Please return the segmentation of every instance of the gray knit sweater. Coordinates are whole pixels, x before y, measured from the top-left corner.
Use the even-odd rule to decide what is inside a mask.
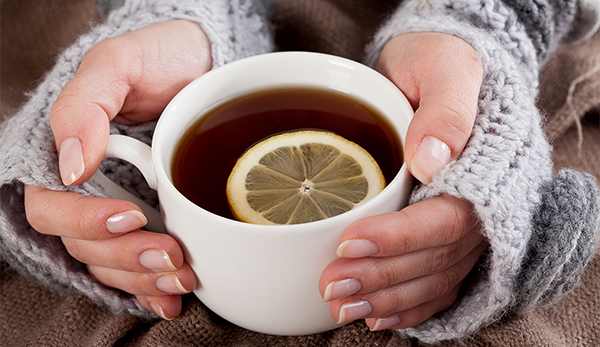
[[[465,285],[463,293],[451,308],[412,328],[398,331],[403,336],[415,337],[425,342],[462,338],[491,323],[507,312],[522,312],[536,305],[551,303],[575,286],[584,268],[593,255],[600,232],[600,195],[595,181],[590,175],[564,170],[552,179],[551,149],[541,130],[541,117],[535,106],[539,68],[561,40],[585,40],[599,27],[600,5],[595,1],[563,1],[407,0],[389,17],[366,50],[366,63],[372,66],[383,46],[393,37],[402,32],[431,31],[448,33],[463,38],[477,50],[484,66],[484,77],[475,125],[465,151],[427,186],[416,187],[410,203],[442,194],[450,194],[472,202],[491,247]],[[56,64],[18,113],[6,122],[0,132],[0,256],[23,275],[63,293],[77,290],[116,313],[128,313],[150,319],[156,316],[142,308],[134,297],[101,285],[88,274],[84,266],[69,255],[58,237],[39,234],[28,225],[24,215],[23,184],[34,184],[61,191],[69,190],[89,196],[105,196],[102,188],[88,182],[76,187],[64,187],[60,180],[54,142],[48,119],[50,107],[64,86],[72,77],[86,52],[101,40],[155,23],[172,19],[186,19],[199,23],[210,39],[215,67],[240,58],[274,50],[267,19],[273,1],[226,0],[216,1],[126,0],[123,6],[111,12],[106,22],[80,38],[60,56]],[[156,196],[145,184],[143,178],[129,165],[106,159],[100,168],[112,179],[152,205],[157,205]],[[150,142],[154,122],[135,126],[112,125],[112,133],[124,133]],[[106,14],[110,3],[122,3],[122,0],[96,1]]]

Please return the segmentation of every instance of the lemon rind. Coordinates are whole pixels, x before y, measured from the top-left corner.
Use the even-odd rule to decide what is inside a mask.
[[[227,196],[231,211],[236,219],[249,223],[268,225],[279,225],[265,218],[262,213],[252,209],[246,199],[247,190],[245,184],[245,177],[252,167],[258,164],[259,160],[268,153],[280,147],[287,146],[298,146],[308,143],[321,143],[334,146],[361,164],[363,168],[363,174],[369,183],[369,187],[366,196],[359,202],[354,204],[354,209],[370,200],[385,188],[385,179],[377,163],[367,151],[355,143],[333,133],[324,131],[303,130],[294,132],[275,135],[260,142],[246,152],[239,158],[230,175],[227,182]],[[242,178],[237,177],[239,172],[244,173]],[[232,192],[242,192],[241,194]]]

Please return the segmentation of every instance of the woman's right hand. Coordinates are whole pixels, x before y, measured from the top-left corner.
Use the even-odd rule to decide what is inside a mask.
[[[157,118],[168,103],[183,87],[210,69],[212,65],[209,40],[196,23],[182,20],[174,20],[153,25],[116,37],[105,40],[93,47],[84,58],[75,76],[64,88],[51,109],[50,121],[59,155],[60,174],[65,186],[83,183],[93,175],[103,158],[109,134],[109,123],[113,121],[128,124],[135,124]],[[184,261],[182,248],[171,236],[139,230],[147,221],[138,206],[128,201],[94,197],[84,197],[75,193],[51,191],[38,186],[26,186],[25,191],[25,206],[28,221],[38,232],[61,237],[69,253],[76,259],[86,264],[91,275],[104,284],[133,294],[143,306],[168,319],[179,315],[181,308],[181,294],[192,291],[196,285],[196,278],[192,270]]]

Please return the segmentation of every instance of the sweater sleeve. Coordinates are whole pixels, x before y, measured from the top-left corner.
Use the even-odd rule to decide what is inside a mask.
[[[451,308],[414,327],[397,331],[403,336],[414,337],[428,343],[464,338],[508,313],[525,311],[538,303],[548,303],[564,294],[575,285],[585,266],[593,255],[600,231],[599,194],[597,184],[592,176],[565,169],[553,180],[552,175],[551,148],[542,131],[542,119],[535,105],[540,67],[561,40],[582,40],[598,28],[598,5],[589,1],[558,1],[408,0],[403,2],[376,34],[366,51],[366,63],[373,66],[386,43],[396,35],[408,32],[442,32],[462,38],[476,49],[483,64],[484,78],[479,97],[476,119],[470,138],[461,156],[434,178],[431,184],[417,187],[411,197],[411,204],[444,193],[471,201],[481,222],[483,234],[491,245],[480,261],[479,271],[474,271],[464,285],[462,293]],[[583,14],[583,8],[596,10],[595,15]]]
[[[59,56],[55,65],[17,113],[5,122],[0,130],[0,256],[22,274],[39,283],[66,295],[76,289],[99,304],[107,306],[116,314],[127,313],[146,318],[157,317],[141,306],[133,296],[101,285],[88,274],[84,265],[78,262],[68,254],[59,237],[40,234],[28,224],[25,215],[23,185],[37,185],[58,191],[72,191],[88,196],[106,196],[101,187],[88,182],[74,187],[65,187],[60,180],[54,141],[49,122],[50,108],[62,89],[73,76],[86,53],[101,40],[153,24],[174,19],[185,19],[198,23],[210,38],[214,67],[245,57],[271,51],[273,44],[267,21],[273,1],[228,0],[224,1],[162,0],[126,0],[121,7],[111,12],[104,23],[82,36]],[[143,179],[135,179],[134,175],[123,174],[126,170],[135,171],[130,167],[102,163],[107,174],[118,172],[122,184],[138,191],[138,195],[152,205],[156,203],[156,198],[148,188],[143,189]],[[124,133],[149,142],[154,127],[153,122],[132,127],[111,125],[111,132]]]

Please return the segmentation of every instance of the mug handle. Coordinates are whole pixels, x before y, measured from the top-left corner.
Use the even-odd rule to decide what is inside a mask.
[[[151,188],[157,190],[157,181],[152,162],[151,147],[136,139],[127,136],[119,135],[110,135],[104,157],[107,158],[118,158],[129,162],[136,166],[142,173]],[[141,208],[148,221],[144,229],[151,231],[165,233],[164,223],[160,212],[139,198],[129,192],[109,179],[98,169],[90,179],[104,189],[106,194],[110,197],[129,201],[134,203]]]

